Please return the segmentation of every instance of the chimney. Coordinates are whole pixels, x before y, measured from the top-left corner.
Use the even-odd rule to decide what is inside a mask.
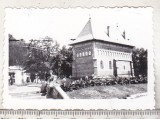
[[[110,26],[107,26],[107,32],[108,38],[110,35],[110,31],[109,33]]]

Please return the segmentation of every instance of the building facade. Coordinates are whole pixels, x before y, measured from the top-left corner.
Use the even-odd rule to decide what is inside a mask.
[[[75,41],[71,44],[73,48],[73,55],[72,72],[72,76],[78,78],[87,76],[91,76],[93,75],[99,77],[110,77],[114,76],[125,77],[129,77],[134,76],[134,71],[132,59],[132,50],[134,46],[126,44],[118,43],[102,39],[95,38],[93,33],[92,30],[91,21],[89,18],[89,20]],[[107,34],[105,35],[109,37]]]

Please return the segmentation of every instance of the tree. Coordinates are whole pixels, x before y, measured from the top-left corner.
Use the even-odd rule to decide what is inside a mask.
[[[63,46],[61,52],[62,55],[64,59],[61,61],[63,61],[61,66],[62,72],[63,75],[67,77],[70,77],[68,76],[72,75],[72,60],[73,62],[72,56],[73,58],[72,48],[71,47],[67,49],[65,46]]]
[[[67,50],[66,46],[63,46],[62,48],[57,55],[52,57],[51,64],[52,69],[55,74],[59,76],[63,76],[70,77],[68,76],[72,75],[72,54],[73,56],[72,52],[72,48],[68,48]]]
[[[25,68],[26,72],[33,73],[38,73],[38,75],[42,78],[44,78],[45,73],[49,71],[51,69],[50,64],[51,58],[58,53],[59,47],[59,43],[58,45],[57,41],[53,41],[53,39],[49,37],[47,37],[37,40],[31,40],[29,45],[28,46],[28,54],[27,59],[25,63]]]
[[[134,68],[135,76],[144,75],[142,76],[147,76],[147,67],[148,69],[147,60],[147,50],[146,50],[142,48],[138,49],[140,48],[135,48],[133,51],[133,55],[132,56]]]

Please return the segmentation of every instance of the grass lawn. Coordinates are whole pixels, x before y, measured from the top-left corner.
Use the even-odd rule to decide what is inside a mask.
[[[114,98],[125,99],[125,98],[135,94],[144,93],[148,92],[147,91],[147,84],[130,84],[128,85],[119,85],[103,86],[96,86],[92,87],[84,88],[77,90],[75,90],[71,92],[67,92],[67,95],[72,99],[109,99]]]

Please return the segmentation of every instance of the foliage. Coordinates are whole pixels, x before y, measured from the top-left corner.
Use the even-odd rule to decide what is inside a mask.
[[[75,80],[71,79],[61,80],[59,82],[61,86],[61,88],[65,91],[69,91],[81,89],[81,88],[85,88],[93,86],[103,86],[118,85],[116,84],[123,85],[136,84],[147,83],[147,77],[138,77],[140,78],[134,77],[123,77],[107,78],[96,78],[90,77],[92,78],[85,79],[83,78]]]
[[[147,66],[148,68],[147,63],[147,50],[146,50],[142,48],[138,49],[140,48],[135,48],[133,51],[133,56],[132,54],[134,68],[135,76],[144,75],[142,76],[147,76]]]
[[[53,39],[47,36],[47,37],[37,40],[30,40],[30,43],[26,43],[22,40],[16,40],[10,33],[9,35],[9,64],[12,65],[18,65],[23,66],[25,71],[29,73],[33,74],[37,73],[40,77],[42,79],[44,79],[46,73],[50,71],[51,70],[53,70],[53,73],[59,76],[64,76],[69,77],[71,74],[72,76],[72,48],[66,48],[66,46],[63,46],[60,50],[58,42],[57,41],[53,41]]]
[[[72,48],[66,48],[64,45],[57,55],[53,56],[51,62],[51,66],[54,73],[59,76],[63,76],[64,78],[64,76],[69,77],[71,74],[72,76]]]
[[[41,77],[45,77],[41,74],[44,74],[50,70],[50,65],[51,57],[54,55],[56,55],[59,49],[59,44],[55,41],[52,40],[54,39],[47,37],[44,38],[39,40],[31,40],[31,41],[28,47],[28,55],[27,59],[25,63],[25,68],[26,72],[33,73],[38,73]]]

